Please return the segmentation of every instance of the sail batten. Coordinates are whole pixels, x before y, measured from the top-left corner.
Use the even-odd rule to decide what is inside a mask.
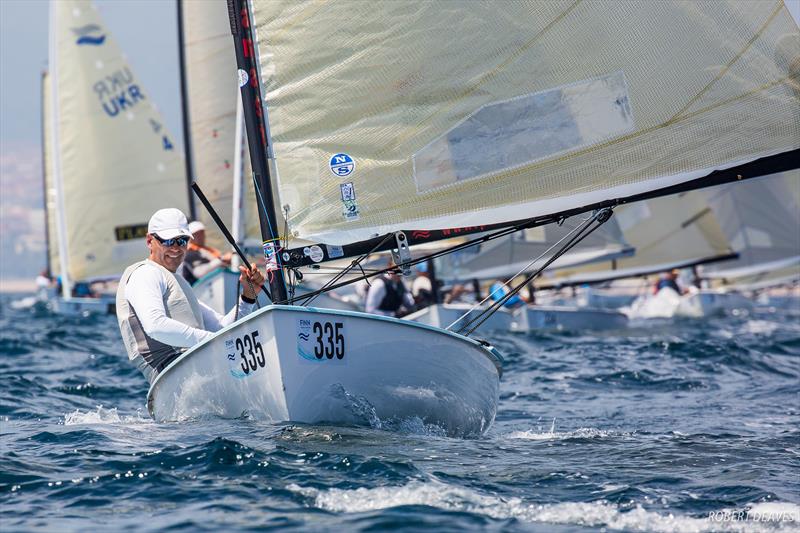
[[[396,230],[429,230],[497,223],[547,215],[689,182],[708,174],[800,148],[800,71],[800,32],[781,2],[655,2],[645,6],[615,1],[480,4],[472,2],[422,3],[378,3],[366,13],[350,1],[282,3],[252,0],[252,14],[281,205],[289,206],[288,226],[293,236],[337,245]],[[330,20],[348,20],[348,25],[332,25]]]

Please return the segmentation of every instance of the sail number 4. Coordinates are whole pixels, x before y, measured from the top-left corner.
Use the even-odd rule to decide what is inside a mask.
[[[266,362],[264,353],[261,342],[258,339],[259,333],[257,330],[243,336],[235,338],[234,345],[237,352],[240,358],[240,364],[241,368],[245,374],[249,374],[265,366]]]

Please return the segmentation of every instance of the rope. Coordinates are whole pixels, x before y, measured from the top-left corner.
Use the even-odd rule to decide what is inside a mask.
[[[551,264],[598,228],[610,218],[612,211],[609,207],[596,212],[593,216],[585,220],[577,233],[537,270],[530,275],[501,299],[465,324],[458,332],[463,335],[469,336],[493,314],[498,310],[511,298],[520,292],[523,288],[540,274]],[[597,223],[593,228],[592,225],[595,221]],[[571,235],[575,230],[570,232]]]

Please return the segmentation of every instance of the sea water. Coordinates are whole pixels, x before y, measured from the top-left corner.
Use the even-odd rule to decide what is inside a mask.
[[[748,314],[708,319],[643,322],[611,335],[568,333],[519,335],[504,333],[486,336],[506,357],[497,419],[485,437],[468,440],[450,438],[418,419],[389,424],[366,417],[364,426],[309,425],[209,418],[157,425],[145,412],[146,381],[127,360],[114,317],[60,317],[39,309],[12,309],[9,304],[20,296],[0,298],[0,525],[3,532],[31,530],[230,530],[275,527],[305,531],[338,530],[437,530],[570,531],[592,529],[646,531],[800,531],[800,309],[760,309]]]

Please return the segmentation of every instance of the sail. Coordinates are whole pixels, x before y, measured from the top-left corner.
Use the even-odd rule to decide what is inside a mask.
[[[149,94],[136,77],[92,4],[85,0],[69,0],[51,3],[51,43],[50,68],[53,96],[53,167],[60,221],[58,234],[59,244],[65,250],[68,279],[77,280],[118,275],[130,264],[148,255],[144,239],[149,218],[156,209],[168,207],[187,208],[187,196],[182,159]]]
[[[237,132],[237,101],[239,97],[234,50],[231,46],[231,34],[225,2],[180,1],[182,43],[185,60],[183,65],[186,84],[186,98],[195,178],[224,222],[231,225],[233,218],[234,180],[237,176],[236,167],[236,137],[244,134],[242,126]],[[242,175],[244,196],[241,201],[242,240],[253,239],[260,245],[261,241],[256,201],[251,176],[250,161],[246,143],[242,143]],[[206,227],[207,244],[218,249],[227,248],[227,242],[206,209],[200,207],[196,214]]]
[[[574,216],[559,225],[553,224],[524,230],[505,237],[472,247],[464,252],[443,256],[437,262],[437,276],[443,279],[476,279],[483,280],[497,278],[507,279],[523,272],[530,272],[542,266],[570,237],[575,235],[574,229],[581,227],[587,216]],[[632,255],[635,250],[627,244],[616,220],[612,217],[549,266],[548,270],[588,264],[600,261],[606,261]],[[532,263],[538,256],[543,259]]]
[[[800,148],[800,31],[782,1],[637,2],[564,0],[548,2],[377,2],[364,9],[362,2],[343,0],[334,2],[251,0],[255,40],[281,206],[289,205],[289,229],[297,236],[340,245],[396,229],[435,229],[497,223],[559,212],[674,185],[746,162]]]
[[[635,256],[545,273],[540,284],[544,286],[563,284],[588,283],[635,276],[694,265],[730,255],[733,251],[713,212],[699,191],[685,193],[616,207],[614,217],[617,221],[628,244],[635,249]]]
[[[793,170],[788,172],[716,187],[702,191],[720,223],[734,251],[739,254],[738,259],[709,266],[703,269],[703,277],[728,278],[752,275],[772,270],[783,261],[800,263],[800,205],[792,191],[800,185],[800,170]]]
[[[56,239],[57,231],[56,223],[57,199],[52,170],[52,131],[49,126],[52,120],[50,82],[49,73],[44,72],[42,76],[42,113],[43,167],[44,185],[45,221],[48,240],[48,263],[51,276],[55,277],[60,275],[60,261]]]

